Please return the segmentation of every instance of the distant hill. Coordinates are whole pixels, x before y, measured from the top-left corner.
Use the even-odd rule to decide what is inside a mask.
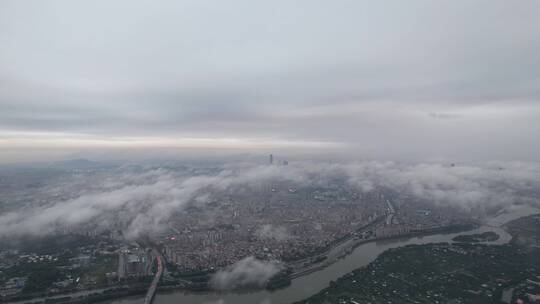
[[[67,160],[54,162],[50,164],[50,167],[60,168],[67,169],[85,169],[98,168],[105,167],[106,165],[102,163],[90,160],[84,159],[70,159],[72,160]]]

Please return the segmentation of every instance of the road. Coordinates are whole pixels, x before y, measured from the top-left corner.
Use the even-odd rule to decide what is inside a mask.
[[[156,257],[158,268],[153,280],[147,292],[144,302],[144,304],[151,304],[154,298],[156,290],[164,269],[164,263],[163,258],[160,252],[154,248],[153,253]]]
[[[293,269],[293,273],[289,277],[293,279],[300,277],[322,269],[330,265],[346,255],[359,243],[365,242],[365,240],[357,240],[354,233],[351,234],[338,243],[333,245],[332,247],[317,255],[308,257],[287,265],[289,267]],[[380,216],[357,230],[355,232],[360,233],[385,221],[386,216]],[[311,261],[321,257],[326,257],[326,259],[320,262],[305,266],[306,262],[308,265]]]
[[[391,225],[392,223],[393,218],[395,214],[395,210],[390,200],[386,200],[388,211],[388,213],[386,221],[386,225]]]

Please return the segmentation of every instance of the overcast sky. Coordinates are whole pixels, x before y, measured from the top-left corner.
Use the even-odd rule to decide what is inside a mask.
[[[427,159],[438,158],[473,160],[540,160],[540,1],[507,1],[343,1],[132,1],[40,1],[0,0],[0,162],[35,160],[131,150],[142,147],[153,153],[173,149],[194,151],[209,150],[336,154],[357,158]]]

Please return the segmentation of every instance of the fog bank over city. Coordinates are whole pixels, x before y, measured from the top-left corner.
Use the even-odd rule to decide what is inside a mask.
[[[158,4],[145,1],[12,1],[0,2],[0,164],[73,158],[112,159],[189,156],[213,153],[266,153],[270,151],[348,159],[421,160],[436,158],[483,161],[490,160],[540,161],[540,105],[540,26],[538,1],[499,1],[449,2],[417,1],[382,3],[355,1],[330,2],[324,1],[272,1],[264,4],[245,1],[222,3],[206,1],[166,1]]]
[[[540,167],[539,163],[498,162],[470,165],[439,164],[435,163],[403,164],[391,162],[364,162],[342,163],[294,162],[288,165],[261,165],[249,163],[233,163],[210,169],[168,168],[151,168],[122,166],[90,175],[69,173],[68,179],[52,179],[39,187],[34,196],[38,202],[12,206],[0,215],[0,236],[44,235],[89,225],[101,229],[120,229],[129,238],[167,230],[167,223],[171,216],[188,208],[205,208],[210,204],[227,204],[222,199],[229,196],[239,198],[248,193],[263,193],[273,185],[282,185],[291,192],[308,187],[328,187],[334,185],[347,185],[359,193],[367,193],[382,187],[406,197],[410,196],[418,200],[441,206],[449,206],[481,216],[516,205],[528,205],[540,207]],[[274,238],[282,241],[287,239],[287,231],[281,228],[263,225],[255,233],[262,238]],[[70,199],[60,199],[67,192]],[[260,199],[256,196],[250,200]]]
[[[0,0],[0,303],[228,304],[345,303],[536,303],[540,297],[540,75],[540,0],[479,0],[471,1],[275,0],[271,1],[151,0]]]

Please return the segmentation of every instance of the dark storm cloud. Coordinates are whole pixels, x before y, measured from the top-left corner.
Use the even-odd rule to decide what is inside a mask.
[[[106,142],[127,138],[159,138],[173,145],[183,138],[234,139],[242,149],[259,142],[270,148],[276,141],[300,151],[313,148],[315,143],[339,146],[350,157],[422,158],[433,157],[528,159],[538,160],[540,145],[531,139],[540,129],[540,22],[536,15],[540,8],[538,1],[509,2],[505,1],[450,2],[414,1],[385,3],[361,1],[308,1],[255,3],[237,0],[227,4],[208,1],[166,1],[158,5],[149,1],[100,1],[84,2],[59,0],[45,4],[38,1],[2,1],[0,8],[0,146],[12,149],[44,145],[50,138],[50,146],[61,147],[58,138],[69,139],[75,146],[90,138]],[[2,161],[14,159],[0,154]]]

